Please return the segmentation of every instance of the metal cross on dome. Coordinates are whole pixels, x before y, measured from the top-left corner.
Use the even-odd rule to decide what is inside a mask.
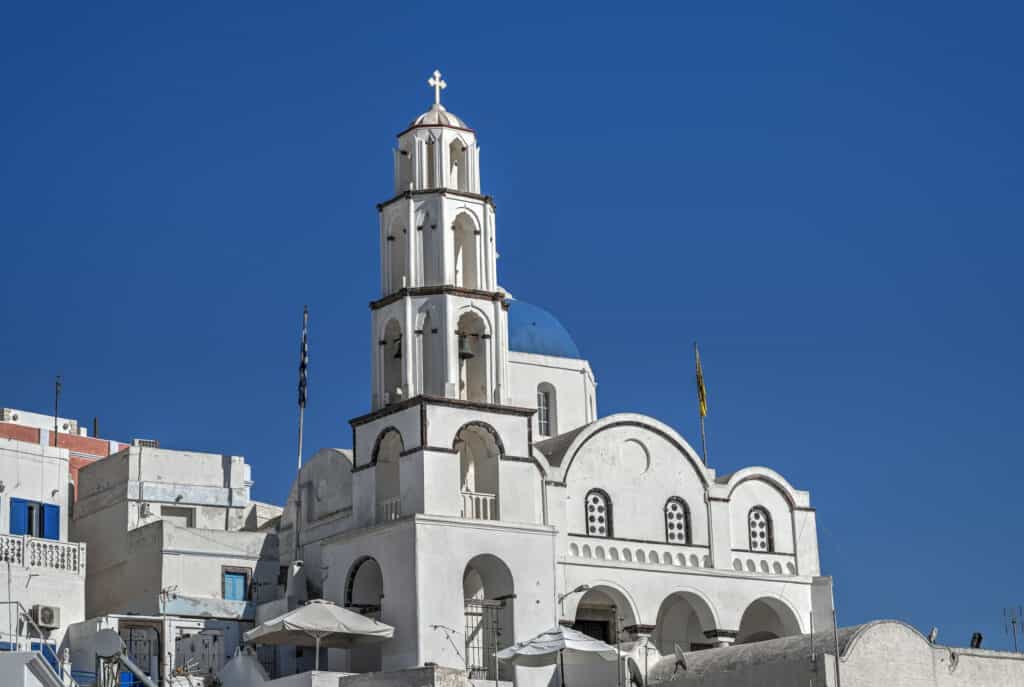
[[[442,73],[438,70],[434,70],[432,77],[428,81],[428,85],[434,88],[435,94],[435,104],[440,106],[440,91],[446,88],[447,86],[446,82],[441,79]]]

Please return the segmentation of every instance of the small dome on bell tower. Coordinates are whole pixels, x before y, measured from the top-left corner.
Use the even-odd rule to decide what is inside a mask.
[[[427,82],[434,90],[434,102],[430,109],[417,117],[398,137],[398,147],[395,153],[395,194],[411,191],[443,189],[479,194],[480,184],[478,170],[478,149],[474,131],[460,118],[447,111],[440,101],[441,90],[448,86],[441,78],[441,73],[436,70]]]

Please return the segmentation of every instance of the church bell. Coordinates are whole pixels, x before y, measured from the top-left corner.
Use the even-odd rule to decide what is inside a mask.
[[[458,352],[460,360],[466,360],[474,358],[476,356],[471,349],[469,340],[467,335],[459,335],[459,345]]]

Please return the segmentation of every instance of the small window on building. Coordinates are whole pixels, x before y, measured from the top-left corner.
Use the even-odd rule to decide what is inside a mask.
[[[538,422],[538,433],[542,436],[553,436],[557,434],[557,400],[554,387],[550,384],[545,382],[539,385],[537,390]]]
[[[244,569],[223,569],[223,582],[222,586],[223,596],[224,600],[240,601],[244,601],[248,599],[248,593],[249,571]]]
[[[665,516],[666,538],[669,543],[684,544],[691,544],[691,536],[690,511],[684,500],[678,497],[672,497],[667,502],[665,508]]]
[[[748,518],[749,536],[749,547],[751,552],[773,552],[774,548],[773,546],[772,525],[770,517],[766,509],[760,506],[756,506],[750,510]]]
[[[24,535],[55,540],[60,540],[60,508],[52,504],[45,504],[12,497],[10,501],[10,533],[14,535]]]
[[[189,528],[194,527],[194,508],[163,505],[161,508],[161,519],[180,527]]]
[[[603,490],[593,489],[586,495],[586,531],[589,536],[613,537],[612,523],[611,500]]]

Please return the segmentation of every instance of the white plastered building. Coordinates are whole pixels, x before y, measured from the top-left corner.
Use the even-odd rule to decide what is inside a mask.
[[[75,670],[89,673],[95,662],[94,640],[98,631],[111,628],[120,634],[132,659],[151,677],[167,680],[173,671],[189,663],[200,677],[212,677],[235,652],[245,631],[252,628],[257,603],[276,597],[279,580],[276,523],[282,509],[250,500],[251,471],[243,456],[173,450],[138,444],[82,468],[79,474],[79,496],[71,526],[73,537],[89,544],[90,558],[85,591],[86,619],[69,628],[71,657]]]
[[[395,627],[394,639],[378,647],[329,653],[331,669],[358,672],[402,669],[430,663],[469,670],[471,678],[512,680],[521,685],[548,684],[552,670],[495,667],[494,651],[564,622],[610,642],[622,641],[653,661],[677,644],[689,651],[806,632],[813,612],[821,623],[832,614],[830,582],[820,576],[815,517],[809,495],[769,468],[754,467],[718,476],[676,431],[650,416],[622,414],[598,419],[595,375],[564,328],[546,311],[514,299],[498,284],[495,204],[482,190],[477,133],[437,102],[397,136],[393,196],[379,205],[381,295],[370,304],[371,412],[351,420],[352,450],[323,450],[302,469],[280,523],[282,564],[291,560],[297,527],[309,593],[370,614]],[[577,678],[604,681],[570,665]],[[302,514],[296,519],[295,496],[301,494]],[[257,617],[283,609],[279,601]]]

